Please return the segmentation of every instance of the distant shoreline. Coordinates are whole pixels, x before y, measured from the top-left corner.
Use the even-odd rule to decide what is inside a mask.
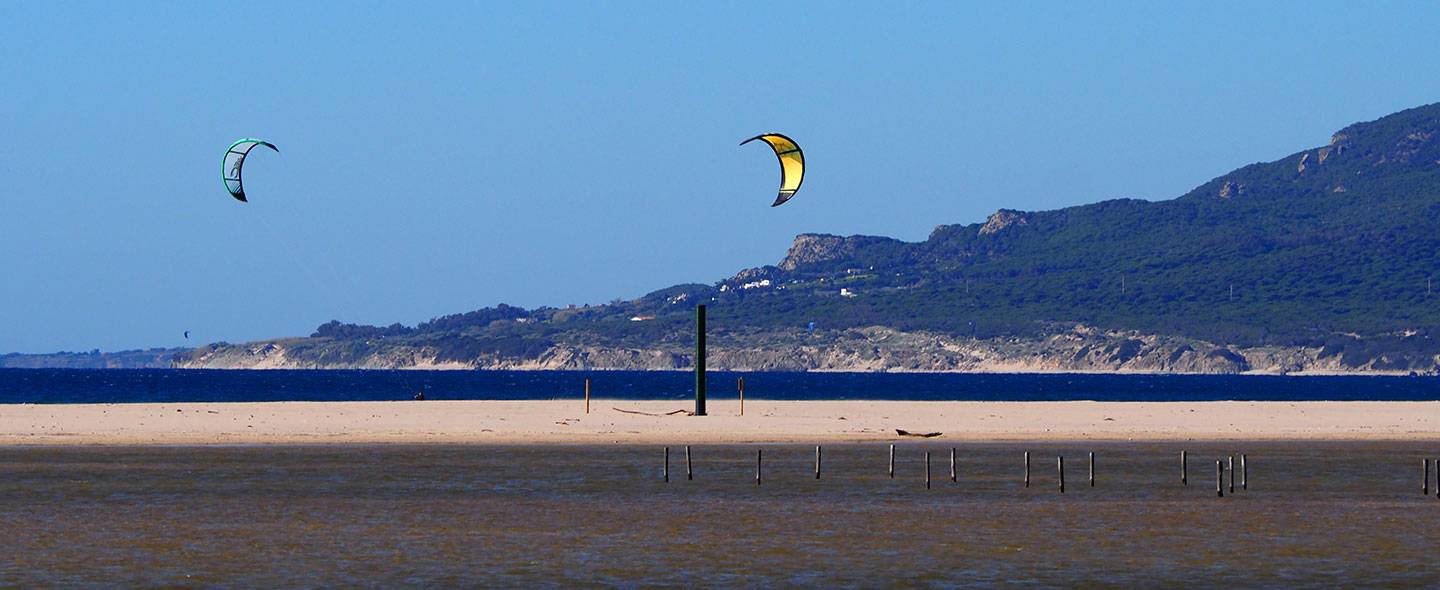
[[[278,402],[0,405],[0,445],[221,445],[246,444],[645,444],[818,443],[903,441],[921,443],[1045,441],[1440,441],[1440,402],[1238,402],[1091,402],[791,401],[747,400],[743,417],[735,400],[710,401],[706,417],[686,416],[694,402],[592,399],[589,415],[582,399],[534,401]],[[943,433],[935,438],[898,437],[896,428],[915,433]]]
[[[1436,377],[1440,375],[1402,371],[1373,371],[1312,370],[1291,372],[1251,371],[1230,373],[1132,370],[960,370],[951,371],[914,369],[854,370],[847,369],[768,370],[710,368],[711,373],[763,374],[770,373],[802,374],[806,373],[853,374],[1031,375],[1229,376],[1292,377]],[[150,370],[199,371],[369,371],[500,372],[504,371],[574,373],[592,372],[599,373],[624,372],[689,373],[691,369],[647,369],[603,367],[595,368],[539,368],[523,367],[501,368],[478,368],[449,366],[363,367],[298,367],[276,366],[236,367],[56,367],[0,366],[0,370],[88,370],[101,371]]]

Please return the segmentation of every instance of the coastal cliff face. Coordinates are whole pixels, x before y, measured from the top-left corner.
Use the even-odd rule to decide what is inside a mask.
[[[1338,374],[1347,373],[1404,374],[1409,371],[1380,363],[1348,364],[1342,356],[1322,348],[1280,347],[1232,348],[1183,338],[1101,331],[1081,326],[1042,338],[965,339],[930,333],[908,333],[882,327],[849,330],[831,335],[805,332],[756,334],[723,337],[709,346],[707,365],[714,370],[751,371],[976,372],[1114,372],[1204,374]],[[693,365],[693,350],[680,344],[651,348],[558,343],[534,356],[482,354],[468,360],[443,360],[442,351],[434,347],[382,346],[347,358],[297,340],[207,347],[176,357],[174,368],[272,369],[281,368],[560,370],[689,370]]]

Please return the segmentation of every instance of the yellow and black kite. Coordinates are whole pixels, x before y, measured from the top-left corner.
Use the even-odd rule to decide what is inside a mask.
[[[778,195],[772,206],[779,206],[793,197],[800,187],[803,180],[805,164],[803,152],[796,142],[783,134],[775,133],[768,133],[751,138],[741,143],[741,145],[757,140],[764,141],[773,149],[779,161],[781,167],[782,177]]]

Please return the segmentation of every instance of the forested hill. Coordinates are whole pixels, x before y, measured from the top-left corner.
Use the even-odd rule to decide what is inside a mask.
[[[441,318],[416,326],[374,327],[329,323],[309,338],[275,342],[293,366],[456,363],[467,366],[519,365],[567,350],[628,350],[639,355],[670,355],[658,362],[683,366],[694,304],[709,303],[713,342],[738,352],[770,353],[770,362],[802,347],[819,350],[878,326],[897,333],[926,333],[948,342],[1042,339],[1062,333],[1125,332],[1207,342],[1225,350],[1281,346],[1314,349],[1311,359],[1342,358],[1344,367],[1389,370],[1433,370],[1440,348],[1433,337],[1440,325],[1440,281],[1431,282],[1440,258],[1440,107],[1432,104],[1341,129],[1328,144],[1226,173],[1175,199],[1155,202],[1123,199],[1042,212],[1000,210],[982,224],[938,226],[924,242],[912,243],[881,237],[801,234],[779,264],[744,271],[711,285],[677,285],[631,301],[572,309],[497,307]],[[180,364],[201,366],[225,350],[214,345],[181,357]],[[1124,368],[1137,354],[1128,354],[1109,368]],[[1152,338],[1132,347],[1159,346]]]
[[[794,301],[788,306],[754,296],[740,302],[737,320],[765,325],[817,318],[857,325],[876,323],[904,328],[963,332],[973,320],[982,335],[1025,334],[1054,321],[1181,335],[1234,344],[1311,343],[1336,334],[1378,335],[1432,329],[1440,322],[1440,309],[1428,295],[1427,282],[1440,265],[1440,105],[1430,105],[1342,129],[1327,146],[1305,150],[1277,161],[1247,166],[1207,182],[1175,201],[1116,200],[1046,212],[999,211],[983,225],[939,226],[926,241],[913,244],[878,238],[802,236],[783,263],[746,276],[764,276],[779,284],[825,280],[842,284],[863,295],[852,299],[796,297],[797,291],[777,291],[772,297]]]

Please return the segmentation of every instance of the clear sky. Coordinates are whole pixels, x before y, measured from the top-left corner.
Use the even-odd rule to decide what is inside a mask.
[[[406,324],[504,302],[527,307],[604,302],[683,282],[713,282],[746,267],[777,263],[796,233],[877,234],[922,241],[936,224],[978,222],[997,208],[1048,209],[1118,197],[1167,199],[1238,166],[1321,145],[1341,126],[1440,99],[1440,11],[1433,4],[1293,2],[1275,3],[935,3],[876,9],[873,3],[689,3],[11,2],[0,9],[0,352],[138,348],[307,334],[325,320]],[[765,146],[738,142],[766,130],[784,132],[802,143],[809,165],[803,189],[790,204],[771,210],[779,168]],[[268,139],[282,151],[258,153],[245,167],[250,204],[233,202],[220,184],[220,156],[230,141],[247,136]]]

